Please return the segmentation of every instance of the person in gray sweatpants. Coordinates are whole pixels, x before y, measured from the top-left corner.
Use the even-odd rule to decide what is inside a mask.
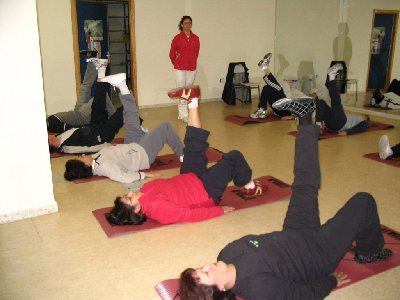
[[[123,114],[123,121],[125,125],[125,129],[124,144],[108,145],[102,148],[98,153],[86,156],[86,155],[67,161],[64,177],[68,180],[89,177],[93,175],[104,176],[116,181],[127,183],[133,182],[148,177],[155,177],[161,174],[150,172],[139,171],[149,169],[150,165],[155,161],[157,155],[166,144],[173,150],[176,155],[183,159],[183,151],[184,145],[176,132],[169,123],[163,122],[154,129],[145,133],[141,127],[139,113],[133,96],[126,85],[125,73],[105,77],[101,82],[107,82],[116,87],[120,90],[120,99],[124,107]]]
[[[54,133],[61,133],[73,127],[86,125],[90,124],[91,118],[93,97],[91,97],[91,92],[93,84],[95,83],[98,77],[98,71],[94,63],[90,61],[87,65],[83,81],[80,87],[80,91],[74,109],[70,111],[56,113],[47,117],[47,131]],[[116,111],[107,93],[106,98],[106,109],[109,117],[111,117]]]

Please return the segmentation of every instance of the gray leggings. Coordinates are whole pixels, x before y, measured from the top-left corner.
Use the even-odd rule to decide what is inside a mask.
[[[78,98],[73,111],[69,111],[56,113],[55,116],[62,122],[66,123],[71,126],[79,126],[86,125],[90,124],[91,118],[92,107],[93,97],[91,97],[91,90],[93,85],[96,81],[98,73],[93,63],[89,62],[86,69],[82,84],[81,84]],[[106,109],[109,117],[115,113],[115,109],[110,99],[108,94],[106,94]]]
[[[124,143],[137,143],[144,148],[148,156],[150,164],[154,162],[155,158],[162,149],[165,144],[169,145],[169,146],[177,156],[183,155],[183,151],[184,145],[177,133],[171,125],[171,124],[165,121],[152,130],[146,133],[142,129],[140,125],[139,112],[132,94],[122,95],[120,93],[120,99],[124,107],[123,114],[123,118],[125,126],[125,132]]]

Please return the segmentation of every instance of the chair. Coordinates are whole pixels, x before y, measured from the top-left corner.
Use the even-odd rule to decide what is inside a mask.
[[[222,96],[222,98],[227,104],[232,105],[236,105],[236,98],[243,103],[251,103],[251,89],[257,89],[260,98],[260,89],[258,83],[250,83],[249,80],[248,68],[244,62],[229,63],[228,72],[226,78],[224,89]]]

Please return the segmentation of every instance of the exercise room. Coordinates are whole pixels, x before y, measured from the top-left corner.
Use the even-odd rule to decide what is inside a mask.
[[[2,2],[0,6],[0,51],[4,67],[1,77],[4,88],[0,124],[5,138],[1,147],[0,246],[0,299],[179,299],[179,277],[186,268],[195,268],[192,283],[211,293],[236,295],[237,299],[399,299],[400,261],[399,177],[400,173],[400,28],[398,0],[303,0],[118,0],[26,0]],[[129,225],[113,224],[122,214],[109,216],[118,203],[129,209]],[[66,180],[66,162],[79,159],[90,173],[72,172]],[[127,153],[141,157],[131,165],[117,159],[128,145],[134,145]],[[199,161],[206,170],[200,174],[189,168]]]

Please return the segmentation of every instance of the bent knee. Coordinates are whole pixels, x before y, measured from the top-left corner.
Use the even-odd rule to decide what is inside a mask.
[[[359,203],[359,205],[364,205],[368,206],[371,205],[376,206],[376,202],[374,198],[371,193],[365,192],[358,192],[352,197],[352,201]]]
[[[238,150],[232,150],[228,152],[224,155],[226,158],[235,159],[244,159],[244,157],[242,153]]]

